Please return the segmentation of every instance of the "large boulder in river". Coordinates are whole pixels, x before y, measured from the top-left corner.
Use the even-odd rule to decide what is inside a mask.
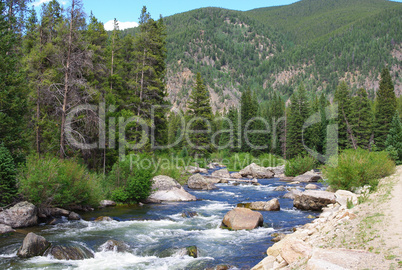
[[[275,177],[283,177],[285,173],[285,165],[280,165],[282,166],[273,167],[269,167],[265,168],[273,172]]]
[[[228,170],[229,169],[222,169],[220,170],[219,170],[212,172],[211,176],[217,178],[230,178],[230,174]]]
[[[116,206],[116,202],[115,202],[111,200],[104,200],[100,201],[100,207],[109,207]]]
[[[195,201],[196,197],[185,191],[181,185],[177,181],[170,177],[161,175],[153,178],[152,190],[151,194],[146,201],[152,203],[170,202],[185,201]]]
[[[310,182],[317,182],[322,179],[321,175],[316,172],[313,170],[312,170],[298,176],[297,175],[294,179],[293,177],[293,181],[300,182],[305,182],[303,183]]]
[[[209,190],[216,189],[216,186],[205,178],[199,174],[194,174],[196,175],[192,175],[188,180],[188,184],[187,182],[189,188],[194,189]]]
[[[262,179],[266,179],[274,177],[274,173],[269,169],[264,167],[262,167],[254,163],[253,163],[242,169],[239,173],[244,177],[250,177]]]
[[[302,191],[301,191],[297,189],[291,189],[288,193],[284,194],[283,198],[286,198],[294,200],[296,197],[297,196],[302,194]]]
[[[90,258],[94,258],[94,254],[88,249],[86,247],[80,246],[72,245],[70,246],[52,246],[46,251],[44,255],[46,256],[50,255],[54,258],[58,260],[82,260]]]
[[[278,199],[275,198],[267,202],[260,201],[258,202],[253,202],[249,204],[249,208],[253,210],[262,211],[279,211],[280,209],[280,204],[278,200]]]
[[[18,249],[17,255],[22,258],[28,258],[38,256],[42,256],[44,253],[51,245],[44,237],[36,235],[35,233],[29,232],[25,238],[24,238],[22,246]]]
[[[19,203],[12,207],[0,213],[0,223],[10,226],[13,228],[20,228],[25,227],[34,226],[38,224],[37,212],[37,208],[32,204],[28,202],[24,201]]]
[[[251,230],[258,227],[263,225],[263,217],[261,213],[245,208],[236,207],[225,215],[222,222],[222,226],[232,230],[241,230],[245,229],[247,230]]]
[[[294,207],[295,207],[302,210],[307,210],[320,211],[325,207],[330,204],[334,204],[336,203],[336,199],[335,194],[330,192],[324,191],[310,190],[308,190],[303,192],[299,195],[296,195],[294,201]]]

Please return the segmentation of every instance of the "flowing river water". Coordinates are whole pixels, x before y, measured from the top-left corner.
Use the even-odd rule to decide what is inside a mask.
[[[82,214],[83,220],[77,221],[64,221],[56,225],[43,225],[18,231],[12,235],[0,237],[0,269],[93,269],[97,270],[106,269],[203,269],[221,264],[234,266],[230,269],[250,269],[265,257],[266,250],[271,244],[272,234],[276,232],[289,232],[295,227],[310,222],[308,215],[316,215],[317,213],[293,209],[293,201],[282,197],[286,192],[274,191],[275,187],[287,184],[274,178],[265,180],[259,179],[260,186],[245,183],[236,186],[232,183],[224,184],[217,184],[218,189],[210,191],[201,191],[187,190],[192,194],[196,196],[198,200],[194,202],[155,204],[140,206],[106,208],[92,212]],[[47,257],[36,257],[28,259],[21,259],[16,256],[17,250],[20,246],[26,233],[31,231],[43,236],[53,244],[84,246],[94,252],[94,258],[76,261],[62,261]],[[277,212],[269,212],[261,211],[264,218],[264,226],[250,231],[243,230],[237,231],[231,231],[220,228],[221,222],[225,214],[232,209],[239,203],[258,201],[267,201],[278,197],[282,209]],[[103,251],[101,245],[110,239],[122,241],[129,245],[129,252],[119,253],[111,251]],[[197,246],[199,254],[198,258],[182,255],[176,251],[189,246]],[[110,216],[116,220],[109,222],[93,222],[97,216]],[[190,218],[181,217],[184,211],[198,212],[198,216]],[[303,189],[304,184],[300,184],[298,188]]]

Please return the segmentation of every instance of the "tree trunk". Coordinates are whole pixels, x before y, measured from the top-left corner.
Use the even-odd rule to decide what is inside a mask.
[[[73,23],[74,19],[74,8],[75,2],[76,1],[72,0],[71,15],[70,21],[70,25],[68,41],[68,45],[67,58],[65,71],[64,86],[64,92],[62,110],[61,124],[60,149],[60,158],[64,159],[65,151],[65,128],[66,112],[68,100],[68,95],[69,89],[68,85],[69,81],[70,65],[71,58],[72,40]]]

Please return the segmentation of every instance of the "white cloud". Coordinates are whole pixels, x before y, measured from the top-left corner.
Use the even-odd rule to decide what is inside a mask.
[[[130,28],[138,27],[136,26],[140,25],[136,22],[122,22],[118,21],[119,29],[122,30]],[[114,27],[114,20],[107,21],[104,25],[105,30],[110,31],[112,31]]]

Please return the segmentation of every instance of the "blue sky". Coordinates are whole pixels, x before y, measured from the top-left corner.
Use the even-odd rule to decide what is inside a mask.
[[[177,0],[173,1],[163,0],[113,0],[83,0],[85,11],[88,15],[92,11],[96,18],[97,18],[104,23],[110,22],[104,26],[109,26],[115,17],[120,23],[120,29],[135,26],[143,6],[145,5],[153,18],[159,18],[159,14],[165,17],[175,14],[203,7],[219,7],[236,10],[244,11],[262,7],[285,5],[287,5],[298,1],[296,0],[224,0],[200,0],[196,1],[192,0]],[[44,2],[48,2],[51,0],[35,0],[36,5]],[[68,4],[70,0],[57,0],[63,4]],[[402,0],[398,0],[398,2],[402,2]]]

